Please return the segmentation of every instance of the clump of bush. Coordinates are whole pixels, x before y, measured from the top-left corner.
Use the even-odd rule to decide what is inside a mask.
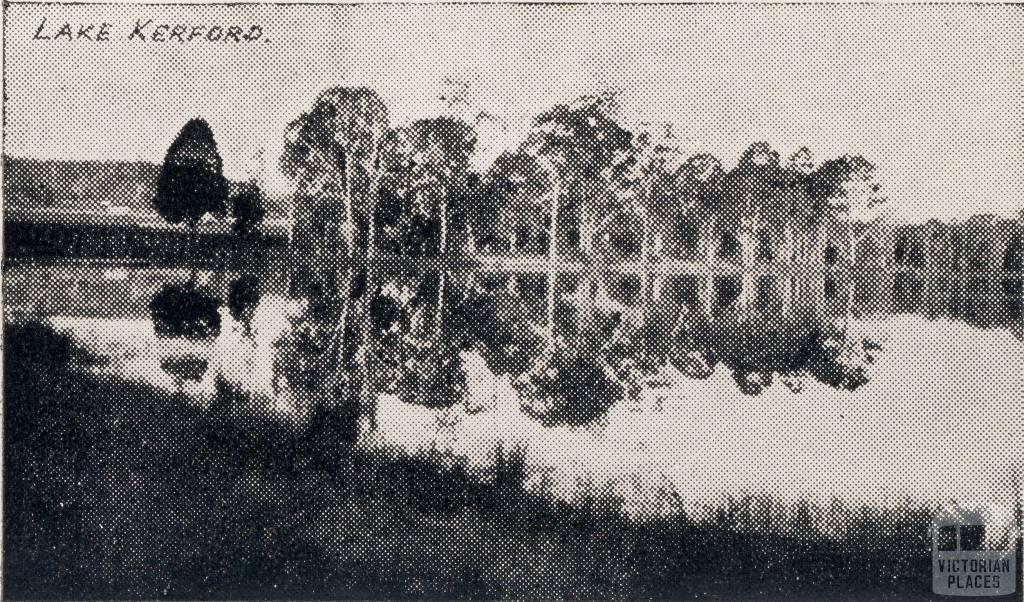
[[[208,361],[193,355],[185,355],[165,358],[160,361],[161,369],[167,373],[177,378],[187,381],[197,382],[201,380],[208,369]]]
[[[157,336],[182,337],[197,339],[217,336],[220,332],[221,320],[218,310],[221,302],[197,288],[192,284],[168,283],[155,294],[149,306]]]
[[[437,338],[422,338],[408,330],[386,333],[374,344],[375,367],[373,378],[376,390],[397,395],[405,402],[432,408],[446,408],[461,402],[466,394],[466,380],[458,348],[448,341]]]
[[[548,426],[564,425],[571,426],[585,426],[603,417],[613,405],[625,395],[626,387],[599,353],[587,348],[574,345],[562,345],[543,354],[530,370],[517,379],[515,384],[522,398],[521,410]]]
[[[740,391],[747,395],[757,395],[772,385],[777,374],[793,390],[798,392],[800,379],[810,377],[831,387],[853,390],[869,381],[868,367],[874,362],[873,352],[880,348],[874,342],[854,336],[843,329],[823,323],[811,317],[748,319],[737,316],[720,316],[712,320],[706,316],[695,316],[683,324],[674,334],[668,361],[688,377],[701,379],[709,377],[720,363],[731,370],[733,379]]]
[[[541,354],[528,371],[514,381],[523,399],[522,410],[547,425],[585,426],[602,418],[615,403],[621,400],[635,400],[641,395],[648,379],[661,368],[658,354],[649,352],[645,329],[617,313],[595,313],[584,317],[575,331],[564,337],[556,337],[554,344]]]
[[[841,331],[821,332],[817,338],[815,352],[808,363],[807,369],[817,380],[835,388],[855,390],[869,381],[868,369],[875,361],[874,352],[881,350],[881,346],[872,340],[851,338]]]
[[[390,389],[398,394],[403,401],[431,408],[446,408],[461,402],[466,394],[466,380],[457,348],[437,342],[429,345],[405,345],[392,365]]]
[[[525,301],[506,292],[503,286],[487,286],[475,285],[462,292],[450,312],[450,323],[452,327],[452,336],[461,348],[478,350],[487,363],[488,367],[497,374],[519,375],[526,371],[543,348],[543,342],[530,318]]]
[[[69,366],[75,354],[75,348],[71,338],[65,334],[55,332],[52,328],[38,322],[4,323],[5,332],[4,341],[6,348],[3,357],[7,375],[14,368],[23,373],[33,370],[39,370],[53,366]],[[7,405],[8,410],[13,409]]]
[[[398,395],[404,402],[434,408],[450,407],[463,401],[466,391],[466,380],[455,336],[445,335],[437,322],[444,318],[432,301],[438,297],[438,281],[427,278],[410,280],[397,278],[385,282],[369,301],[367,319],[372,328],[370,339],[366,341],[369,363],[366,368],[373,390]]]

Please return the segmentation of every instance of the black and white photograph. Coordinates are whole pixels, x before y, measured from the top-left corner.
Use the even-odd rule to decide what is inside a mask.
[[[3,3],[2,254],[3,362],[3,598],[34,600],[717,600],[830,601],[1020,600],[1024,445],[1024,6],[1011,4],[251,3]]]

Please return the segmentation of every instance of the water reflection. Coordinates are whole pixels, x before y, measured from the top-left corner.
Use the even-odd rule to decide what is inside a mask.
[[[961,320],[981,328],[1008,327],[1020,336],[1021,279],[1012,275],[930,274],[914,271],[828,269],[808,274],[746,271],[683,274],[566,270],[503,271],[478,268],[453,270],[384,266],[372,269],[349,267],[330,288],[306,287],[310,309],[306,331],[327,341],[295,351],[324,357],[317,365],[326,372],[310,380],[333,387],[332,400],[345,399],[365,410],[378,393],[392,394],[408,403],[439,409],[460,403],[466,396],[465,352],[478,354],[494,376],[508,376],[518,394],[522,411],[547,425],[585,425],[599,419],[617,402],[636,399],[668,370],[698,381],[724,370],[741,393],[753,397],[778,384],[800,393],[808,379],[837,389],[854,390],[869,382],[882,344],[849,329],[851,319],[905,313]]]
[[[643,271],[626,266],[596,268],[562,265],[555,269],[542,260],[516,267],[465,265],[443,269],[440,261],[427,260],[298,269],[279,261],[243,271],[202,270],[194,286],[205,295],[196,314],[204,331],[186,335],[153,320],[153,300],[181,288],[190,281],[187,269],[78,264],[12,264],[5,272],[5,310],[9,316],[61,316],[91,341],[98,354],[117,349],[112,365],[128,374],[165,373],[175,389],[203,389],[212,378],[266,398],[301,421],[324,408],[372,417],[374,400],[383,393],[428,408],[446,408],[465,400],[480,363],[489,375],[512,383],[524,413],[547,425],[586,424],[600,419],[615,402],[633,400],[671,375],[701,382],[721,373],[743,395],[756,396],[775,386],[800,391],[811,381],[848,391],[868,383],[879,361],[899,363],[902,359],[882,356],[878,341],[853,331],[855,323],[902,313],[963,322],[976,328],[1007,329],[1022,338],[1022,280],[1019,272],[930,271],[912,267],[866,269],[837,265],[814,272],[728,268],[674,273],[669,265]],[[209,358],[209,368],[200,372],[192,357]]]

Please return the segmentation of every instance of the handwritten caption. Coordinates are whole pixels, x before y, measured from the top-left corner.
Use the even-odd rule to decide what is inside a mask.
[[[65,21],[56,23],[49,23],[47,18],[43,17],[35,31],[32,39],[40,41],[81,42],[110,42],[116,40],[122,40],[133,43],[175,43],[179,44],[220,43],[250,44],[261,41],[265,43],[270,41],[265,37],[263,27],[258,24],[203,24],[158,22],[152,19],[138,19],[131,25],[117,24],[106,22],[90,22],[74,23]]]

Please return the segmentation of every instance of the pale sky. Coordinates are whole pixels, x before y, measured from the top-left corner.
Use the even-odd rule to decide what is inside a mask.
[[[806,144],[817,161],[843,154],[861,154],[877,165],[892,214],[898,219],[961,218],[983,211],[1016,216],[1024,205],[1024,8],[1008,6],[635,6],[415,5],[393,6],[77,6],[9,5],[6,32],[6,155],[46,158],[161,161],[170,142],[187,120],[198,115],[210,121],[230,178],[257,177],[275,191],[288,187],[276,169],[285,124],[311,105],[320,90],[337,85],[367,85],[379,91],[394,124],[441,113],[446,105],[438,99],[452,90],[446,79],[468,82],[472,105],[499,118],[484,132],[481,164],[503,147],[514,146],[534,115],[555,104],[614,87],[636,120],[671,123],[684,152],[712,152],[728,166],[753,142],[766,141],[785,157]],[[127,42],[136,19],[172,24],[263,26],[264,39],[253,44]],[[52,36],[61,23],[109,22],[112,42],[102,43],[33,40],[42,18],[48,19],[43,34]]]

